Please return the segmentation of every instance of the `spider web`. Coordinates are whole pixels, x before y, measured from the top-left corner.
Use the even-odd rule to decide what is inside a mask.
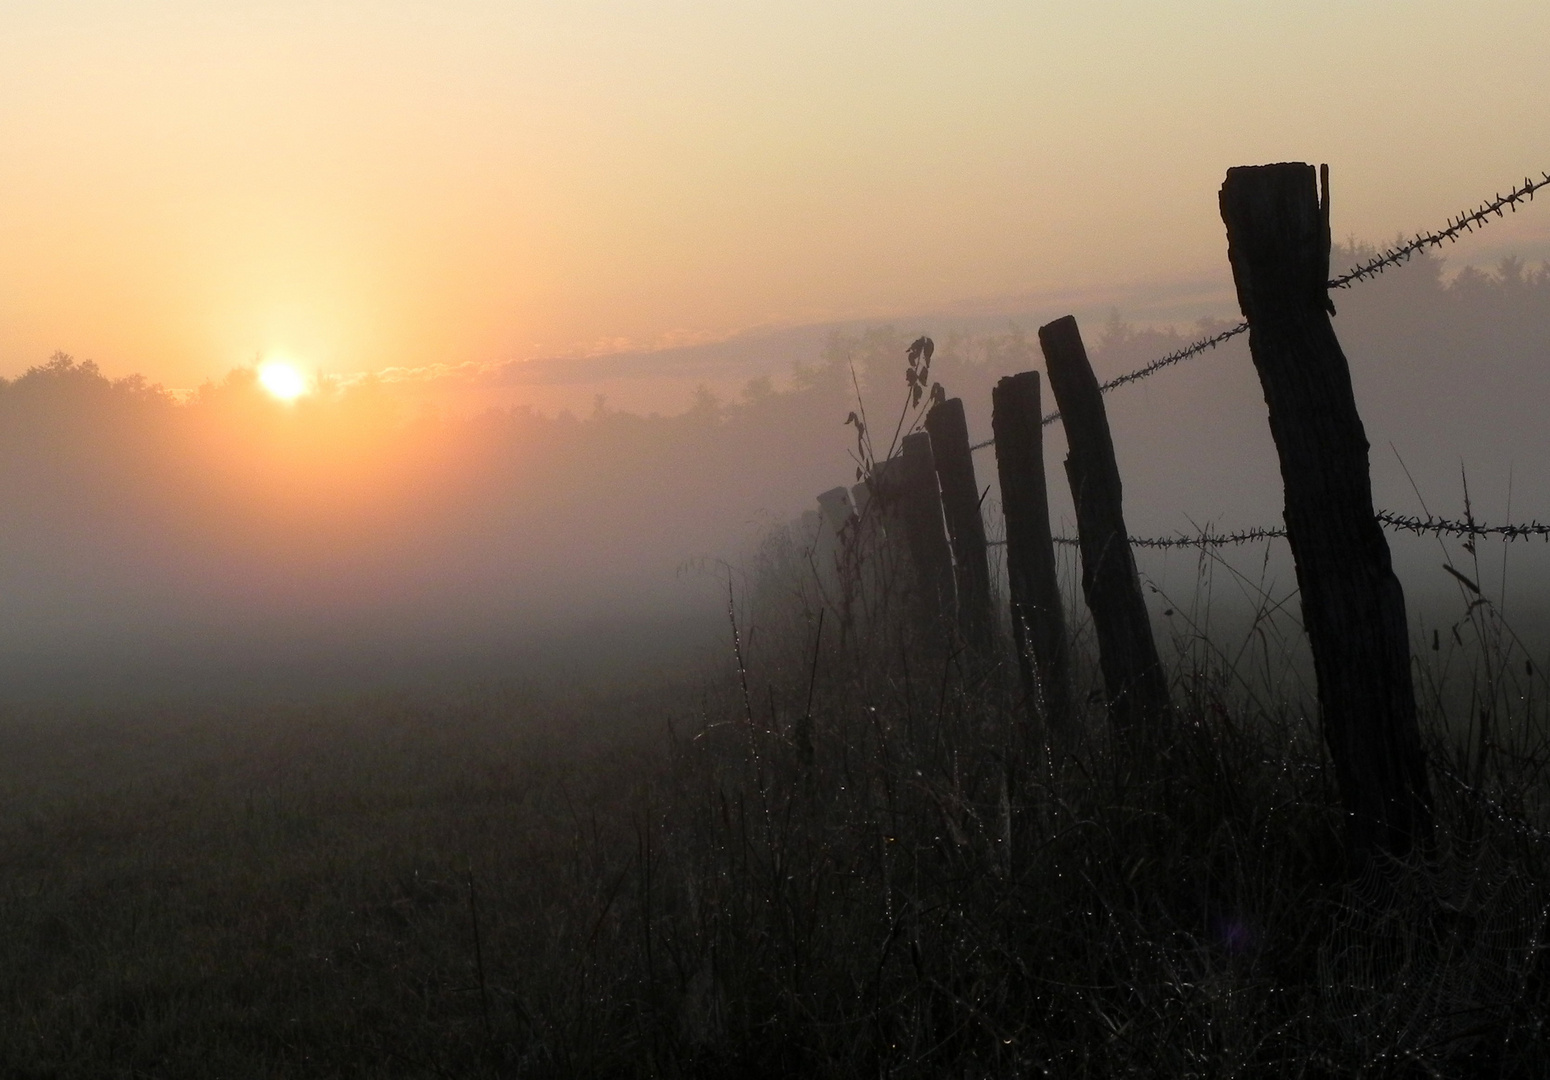
[[[1505,1035],[1542,941],[1546,912],[1541,892],[1489,838],[1467,848],[1460,844],[1431,862],[1376,859],[1343,891],[1333,931],[1319,953],[1320,982],[1327,1009],[1353,1049],[1366,1061],[1458,1058],[1486,1049]]]

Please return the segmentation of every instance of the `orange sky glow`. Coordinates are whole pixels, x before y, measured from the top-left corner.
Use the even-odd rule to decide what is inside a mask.
[[[1550,163],[1549,5],[1533,2],[1471,4],[1467,33],[1456,5],[1435,3],[816,4],[409,2],[198,4],[182,0],[17,0],[0,11],[0,376],[14,376],[61,348],[118,376],[139,372],[170,387],[191,387],[278,352],[312,376],[562,357],[716,339],[755,327],[905,315],[1019,297],[1218,280],[1232,313],[1216,190],[1227,166],[1276,159],[1330,162],[1337,233],[1381,240],[1429,226]],[[1536,208],[1450,256],[1550,255],[1550,207]]]

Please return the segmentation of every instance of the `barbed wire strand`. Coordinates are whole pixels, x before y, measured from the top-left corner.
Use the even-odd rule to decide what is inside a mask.
[[[1497,194],[1493,199],[1484,202],[1474,210],[1449,219],[1447,227],[1430,233],[1418,234],[1412,240],[1388,250],[1327,283],[1328,288],[1343,289],[1381,273],[1388,268],[1405,262],[1413,255],[1426,247],[1439,246],[1445,241],[1456,242],[1461,234],[1486,225],[1491,216],[1504,217],[1504,207],[1516,212],[1518,203],[1533,200],[1535,192],[1550,185],[1550,173],[1542,173],[1542,179],[1525,178],[1522,184],[1505,195]]]
[[[1416,533],[1447,534],[1475,537],[1497,537],[1510,541],[1532,537],[1550,537],[1550,526],[1534,520],[1524,523],[1511,523],[1503,525],[1488,525],[1469,520],[1463,521],[1432,516],[1420,517],[1394,514],[1386,511],[1379,511],[1376,516],[1380,523],[1391,529]]]
[[[1550,543],[1550,525],[1534,521],[1501,525],[1491,525],[1432,516],[1420,517],[1380,511],[1374,516],[1385,528],[1419,534],[1444,534],[1475,537],[1497,537],[1507,541],[1543,536]],[[1128,537],[1132,547],[1153,548],[1219,547],[1276,539],[1285,539],[1287,535],[1285,528],[1253,527],[1230,533],[1214,533],[1209,530],[1193,536],[1182,534],[1171,537]],[[1052,538],[1054,543],[1067,546],[1078,546],[1079,540],[1073,537],[1060,536]],[[989,541],[990,546],[1005,545],[1005,540]]]
[[[1247,322],[1240,322],[1227,330],[1192,343],[1132,371],[1100,384],[1100,393],[1106,393],[1132,382],[1139,381],[1163,369],[1218,346],[1250,329]],[[1057,410],[1042,417],[1041,426],[1048,426],[1061,418],[1061,414]],[[996,441],[992,438],[971,446],[971,451],[991,446]]]
[[[1550,173],[1542,173],[1542,179],[1525,178],[1522,184],[1503,195],[1499,194],[1469,212],[1462,212],[1442,229],[1417,235],[1411,240],[1388,250],[1327,283],[1328,288],[1345,289],[1356,283],[1376,276],[1388,268],[1404,262],[1423,248],[1456,241],[1461,234],[1489,224],[1490,217],[1504,218],[1506,208],[1515,213],[1520,202],[1533,201],[1535,192],[1550,185]],[[1105,393],[1141,379],[1219,345],[1249,330],[1247,322],[1240,322],[1226,331],[1204,338],[1100,385],[1100,393]],[[1057,410],[1042,417],[1042,426],[1049,426],[1061,417]],[[992,438],[970,446],[972,452],[995,445]]]

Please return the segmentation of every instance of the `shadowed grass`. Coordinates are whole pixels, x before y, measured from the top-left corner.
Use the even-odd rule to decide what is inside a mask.
[[[446,704],[374,699],[241,717],[8,718],[0,727],[0,1072],[16,1076],[855,1076],[1534,1076],[1545,1047],[1543,795],[1545,752],[1524,733],[1545,730],[1538,712],[1496,723],[1487,761],[1431,718],[1441,840],[1435,865],[1345,882],[1339,816],[1321,745],[1299,701],[1267,701],[1232,664],[1239,651],[1178,643],[1178,729],[1139,767],[1112,754],[1094,708],[1080,745],[1053,749],[1024,721],[1000,671],[924,643],[867,637],[864,649],[826,641],[813,676],[813,625],[791,609],[747,635],[747,667],[629,695],[489,693]],[[811,695],[810,751],[794,736]]]

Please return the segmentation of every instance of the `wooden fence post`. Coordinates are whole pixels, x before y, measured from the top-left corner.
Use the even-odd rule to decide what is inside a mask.
[[[904,437],[900,454],[886,462],[875,474],[879,481],[873,495],[873,503],[881,501],[886,529],[896,524],[904,533],[903,539],[913,571],[913,581],[924,615],[929,621],[939,622],[955,613],[955,599],[951,551],[946,535],[930,437],[926,432],[917,432]]]
[[[902,536],[903,528],[895,507],[883,496],[888,488],[888,475],[897,458],[876,463],[871,476],[851,487],[852,503],[856,516],[851,539],[844,552],[847,557],[846,571],[853,579],[855,596],[859,602],[857,614],[866,616],[868,620],[885,617],[892,604],[893,594],[898,591],[900,571],[908,567],[908,552]]]
[[[1069,450],[1065,465],[1076,511],[1084,593],[1094,621],[1111,724],[1120,732],[1139,730],[1149,735],[1166,723],[1171,713],[1168,694],[1122,513],[1122,487],[1101,395],[1074,317],[1068,316],[1040,328],[1039,335],[1051,385],[1066,431]]]
[[[962,399],[954,398],[935,403],[925,417],[953,556],[958,603],[959,624],[966,641],[982,655],[990,655],[995,640],[987,545],[981,507],[981,497],[977,484]]]
[[[1030,371],[1000,379],[992,392],[992,428],[1006,532],[1006,554],[1012,625],[1023,689],[1030,716],[1040,718],[1057,735],[1070,729],[1069,654],[1049,519],[1042,447],[1042,424],[1039,373]]]
[[[828,592],[834,593],[842,582],[840,564],[842,556],[845,529],[851,526],[854,514],[850,493],[841,485],[817,495],[819,507],[819,521],[813,548],[814,563],[820,585]]]
[[[1376,850],[1402,856],[1431,837],[1432,813],[1412,680],[1404,597],[1372,505],[1367,441],[1354,399],[1348,364],[1331,324],[1328,291],[1330,245],[1327,169],[1320,201],[1313,167],[1302,162],[1229,169],[1219,195],[1239,304],[1249,324],[1251,354],[1262,384],[1285,490],[1284,516],[1314,662],[1322,722],[1347,816],[1349,851],[1358,865]]]

